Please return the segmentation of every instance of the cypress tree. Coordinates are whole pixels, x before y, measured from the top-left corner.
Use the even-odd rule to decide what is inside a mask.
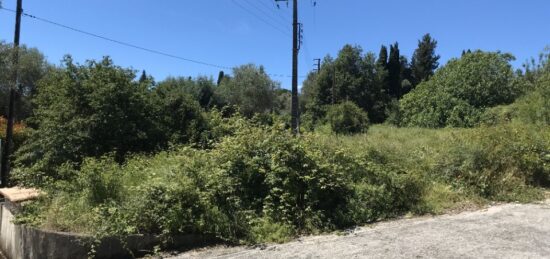
[[[387,47],[383,45],[382,44],[378,58],[377,63],[379,65],[385,69],[387,69],[388,61],[388,54]]]
[[[390,45],[390,53],[388,63],[388,93],[390,97],[395,99],[399,99],[401,95],[401,83],[402,79],[401,78],[402,69],[401,58],[397,41],[394,45]]]
[[[143,70],[139,80],[140,84],[141,83],[145,82],[147,79],[147,75],[145,70]]]
[[[414,86],[421,82],[429,79],[433,75],[435,70],[439,65],[438,61],[440,56],[435,54],[435,50],[437,46],[437,41],[431,38],[430,34],[425,34],[422,39],[418,43],[418,47],[415,51],[412,60],[412,70],[414,81]]]

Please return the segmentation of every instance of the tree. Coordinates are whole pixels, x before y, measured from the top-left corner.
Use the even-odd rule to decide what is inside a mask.
[[[165,85],[155,88],[152,94],[156,118],[155,119],[162,133],[159,137],[163,143],[181,144],[182,143],[196,143],[203,144],[202,133],[206,131],[208,126],[202,111],[201,106],[207,100],[211,97],[200,96],[197,98],[191,94],[203,94],[200,89],[205,89],[209,86],[200,86],[200,82],[193,84],[198,86],[199,84],[198,92],[190,92],[184,88],[177,87],[170,87]]]
[[[386,69],[388,64],[388,54],[387,47],[383,45],[382,44],[378,58],[378,62],[377,60],[378,65]]]
[[[384,91],[383,87],[387,73],[377,60],[373,53],[363,54],[363,50],[358,46],[345,45],[340,51],[336,59],[332,59],[329,55],[324,59],[320,70],[318,74],[310,74],[304,84],[303,94],[306,101],[305,109],[311,114],[314,121],[324,117],[324,113],[323,106],[341,103],[347,101],[351,101],[368,113],[371,120],[377,122],[383,121],[385,114],[385,104],[388,100]]]
[[[57,167],[65,163],[79,163],[86,157],[98,157],[112,152],[120,162],[128,153],[152,151],[167,144],[163,139],[154,119],[158,117],[153,106],[148,89],[134,80],[136,76],[134,71],[115,66],[109,58],[98,61],[88,61],[83,65],[75,64],[70,56],[64,58],[64,67],[54,70],[38,83],[38,91],[35,99],[36,109],[31,119],[36,127],[31,133],[29,138],[20,149],[17,156],[19,166],[32,167],[28,170],[41,176],[59,178]]]
[[[439,66],[438,60],[440,59],[440,56],[435,54],[435,50],[437,46],[437,41],[431,38],[430,34],[425,34],[422,39],[418,43],[418,47],[414,52],[411,64],[413,78],[414,80],[413,84],[414,86],[423,81],[429,80],[430,77],[433,76],[434,72]]]
[[[513,102],[522,92],[520,83],[509,62],[514,58],[510,55],[497,52],[485,52],[477,51],[457,59],[453,59],[445,66],[437,71],[430,80],[422,82],[410,93],[403,98],[400,103],[400,110],[402,118],[401,124],[405,126],[416,126],[437,128],[446,126],[461,127],[472,127],[478,123],[481,115],[486,108]]]
[[[401,76],[402,72],[402,68],[401,57],[398,44],[397,42],[390,46],[390,53],[388,63],[388,87],[387,91],[390,97],[398,100],[401,96],[401,84],[402,80]]]
[[[252,117],[255,113],[268,113],[273,111],[275,106],[275,90],[280,88],[279,83],[274,81],[267,75],[262,66],[258,67],[252,64],[248,64],[233,69],[233,77],[227,77],[221,82],[219,87],[216,89],[216,93],[225,104],[238,106],[242,114],[248,117]]]
[[[37,82],[46,75],[48,71],[54,69],[47,63],[43,54],[38,50],[34,48],[28,48],[23,45],[20,49],[19,69],[20,83],[17,95],[15,114],[16,120],[24,120],[29,117],[32,112],[32,107],[31,102],[37,90]],[[8,94],[9,90],[15,83],[13,79],[12,55],[13,47],[9,44],[0,41],[0,116],[6,116],[8,100]]]
[[[145,70],[143,70],[139,80],[140,83],[142,83],[148,80],[148,78]]]
[[[400,87],[400,98],[412,90],[413,87],[411,82],[413,81],[412,70],[411,66],[408,61],[407,57],[402,55],[400,58],[401,69],[400,78],[401,82]]]
[[[220,102],[215,95],[216,86],[211,78],[203,77],[198,77],[197,79],[181,77],[169,77],[158,84],[156,87],[157,92],[179,92],[184,93],[194,100],[198,102],[202,108],[209,109],[214,107],[219,106]]]

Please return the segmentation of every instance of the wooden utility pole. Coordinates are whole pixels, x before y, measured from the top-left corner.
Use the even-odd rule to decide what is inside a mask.
[[[19,86],[19,54],[20,32],[21,18],[23,10],[22,7],[22,0],[17,0],[16,19],[14,39],[13,54],[14,84],[10,89],[9,94],[8,116],[7,120],[6,139],[4,143],[5,146],[1,149],[3,150],[0,169],[1,186],[5,188],[8,184],[8,182],[10,167],[9,161],[13,144],[13,132],[15,100],[16,91]]]
[[[293,26],[292,59],[292,86],[291,109],[291,126],[293,134],[295,135],[299,134],[299,110],[298,103],[299,105],[298,94],[298,57],[301,35],[299,35],[301,32],[301,26],[298,21],[298,0],[293,0]],[[275,0],[275,2],[287,2],[287,5],[289,0]]]
[[[298,15],[298,0],[293,0],[293,42],[292,73],[292,89],[291,112],[291,117],[292,115],[291,124],[293,134],[299,134],[299,124],[298,97],[298,56],[299,48],[298,50],[299,41],[298,43],[299,38],[298,34],[299,30]]]

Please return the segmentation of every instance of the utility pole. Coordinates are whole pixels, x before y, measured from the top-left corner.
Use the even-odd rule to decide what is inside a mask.
[[[298,102],[298,51],[299,53],[298,44],[298,33],[299,29],[298,18],[298,0],[293,0],[293,49],[292,66],[293,64],[292,73],[292,89],[291,112],[291,127],[294,135],[299,134],[299,127],[298,123],[299,119]]]
[[[13,67],[14,71],[14,78],[15,86],[10,87],[7,124],[5,147],[1,150],[3,151],[2,155],[0,171],[1,176],[0,177],[2,187],[7,187],[10,168],[9,160],[11,153],[11,149],[13,145],[13,132],[15,100],[16,91],[19,86],[19,52],[20,32],[21,18],[23,10],[22,7],[22,0],[17,0],[16,19],[14,39]]]
[[[321,63],[321,59],[314,59],[315,64],[313,65],[317,67],[316,68],[315,70],[317,73],[318,74],[320,73]]]
[[[298,21],[298,0],[293,0],[293,31],[292,64],[292,87],[291,110],[291,126],[293,134],[295,135],[299,134],[299,118],[298,95],[298,58],[299,48],[301,36],[301,26]],[[288,3],[289,0],[274,0],[278,2],[284,1]]]

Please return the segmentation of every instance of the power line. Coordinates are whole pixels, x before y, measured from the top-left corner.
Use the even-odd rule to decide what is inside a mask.
[[[185,61],[207,66],[223,69],[231,69],[230,67],[214,64],[192,59],[187,58],[156,50],[121,41],[97,34],[89,32],[69,26],[43,18],[32,15],[24,12],[23,16],[38,20],[46,23],[67,29],[76,32],[115,43],[121,45],[132,48],[156,54]],[[0,7],[0,8],[11,12],[15,12],[15,10]]]
[[[287,16],[288,17],[283,16],[280,11],[277,11],[273,9],[274,8],[269,5],[264,1],[269,1],[273,3],[274,3],[274,7],[277,9],[279,9],[277,6],[276,2],[272,0],[259,0],[255,2],[259,2],[266,10],[270,10],[271,12],[276,14],[284,24],[292,25],[292,20],[291,18]]]
[[[101,35],[94,33],[89,32],[66,25],[47,19],[23,12],[22,15],[29,18],[33,19],[75,32],[107,41],[128,47],[159,55],[176,59],[197,64],[217,68],[224,70],[232,70],[233,68],[227,66],[219,65],[202,61],[191,59],[168,53],[161,51],[139,46],[134,44],[114,39]],[[292,77],[289,75],[277,74],[273,74],[265,73],[269,76],[276,77]],[[0,10],[4,10],[9,12],[16,13],[16,11],[12,9],[7,8],[0,6]]]
[[[249,3],[247,4],[251,6],[255,9],[259,11],[264,15],[280,25],[282,25],[284,29],[285,28],[289,29],[289,28],[291,24],[289,22],[288,25],[285,21],[281,21],[277,19],[275,19],[272,15],[256,5],[253,0],[251,3],[249,0],[244,0],[244,2]]]
[[[288,32],[281,29],[277,26],[266,20],[249,9],[238,3],[237,1],[233,0],[232,1],[233,3],[243,10],[250,14],[254,16],[258,19],[276,30],[289,37],[291,37],[291,36]]]

